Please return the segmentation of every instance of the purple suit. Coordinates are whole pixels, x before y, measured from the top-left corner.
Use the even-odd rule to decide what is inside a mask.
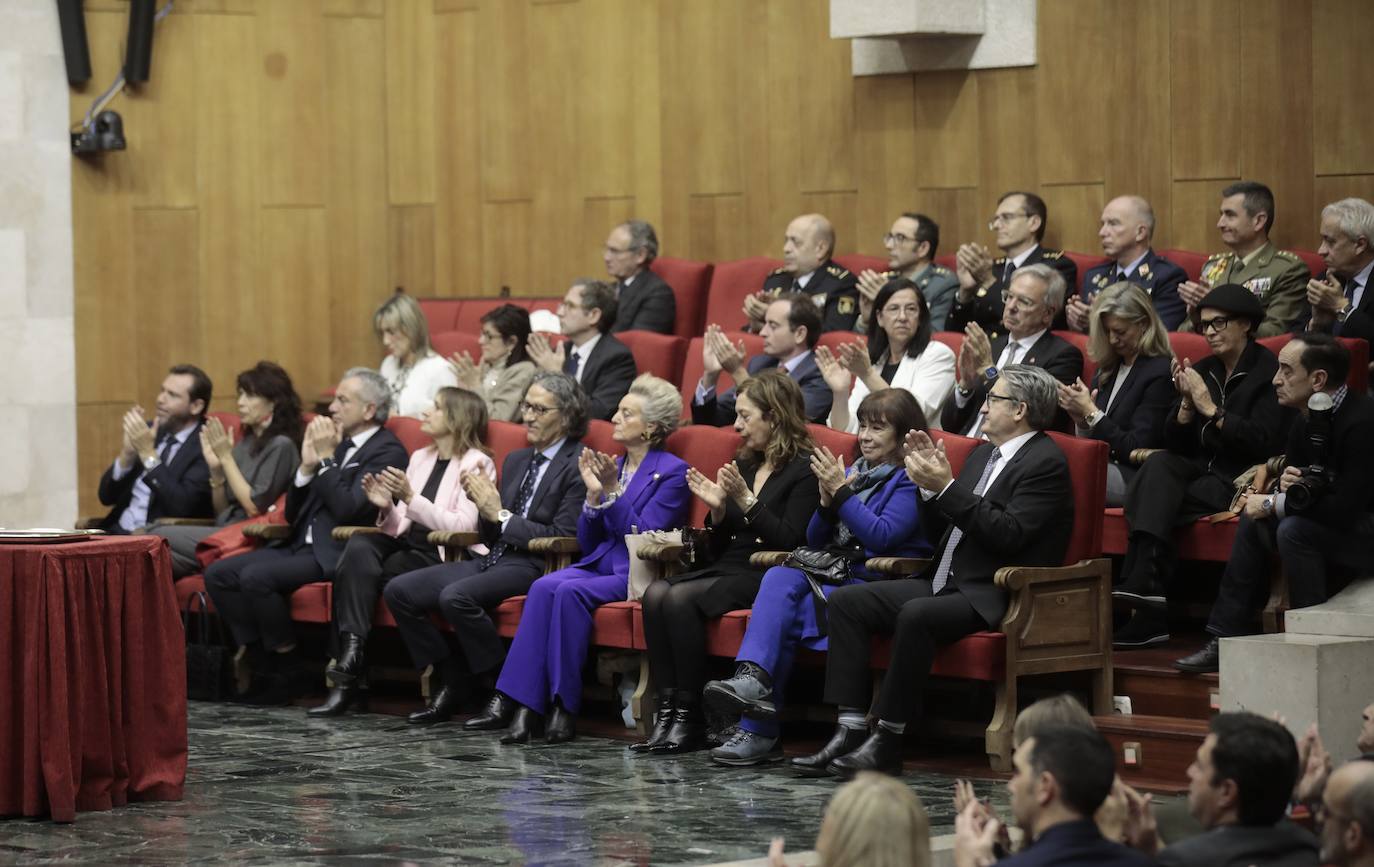
[[[497,690],[542,715],[555,697],[569,713],[578,713],[581,701],[581,676],[590,641],[595,607],[626,598],[630,559],[623,536],[633,532],[676,528],[686,523],[691,495],[686,483],[687,464],[677,457],[659,450],[649,451],[625,491],[610,507],[595,511],[584,509],[576,531],[582,551],[589,553],[573,565],[540,578],[530,587],[516,634],[497,683]]]

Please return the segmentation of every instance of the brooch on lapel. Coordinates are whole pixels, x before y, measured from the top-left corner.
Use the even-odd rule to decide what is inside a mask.
[[[1142,263],[1139,267],[1137,274],[1144,279],[1151,279],[1151,272],[1148,263]]]
[[[660,479],[660,473],[656,472],[652,475],[652,480],[656,481]]]
[[[854,312],[855,308],[854,299],[847,297],[843,297],[838,300],[838,312],[842,315],[848,315]]]

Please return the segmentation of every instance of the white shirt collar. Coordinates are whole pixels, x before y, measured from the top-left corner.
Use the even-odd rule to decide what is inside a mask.
[[[1352,278],[1357,286],[1368,287],[1372,271],[1374,271],[1374,259]]]
[[[1127,276],[1136,273],[1136,271],[1148,256],[1151,248],[1147,248],[1145,252],[1126,266],[1123,270]],[[1120,269],[1119,263],[1113,262],[1114,269]],[[1117,272],[1113,270],[1112,274],[1113,278]]]
[[[799,288],[803,288],[807,285],[815,274],[817,270],[814,270],[803,275],[800,275],[795,278],[795,282]]]
[[[1047,329],[1043,329],[1028,336],[1018,339],[1013,338],[1008,334],[1008,347],[1014,343],[1021,347],[1023,351],[1018,357],[1024,359],[1024,354],[1046,333]]]
[[[556,456],[568,439],[565,437],[559,439],[545,449],[541,450],[540,454],[544,455],[549,462]]]
[[[786,370],[789,375],[810,355],[812,351],[808,350],[787,361],[780,363],[780,367]]]
[[[578,370],[581,371],[592,351],[603,335],[598,331],[584,343],[580,346],[571,346],[570,351],[576,353],[579,357],[579,365]]]
[[[373,436],[381,429],[381,426],[374,426],[365,430],[350,437],[353,443],[353,448],[349,451],[355,451],[360,448]]]
[[[1036,243],[1019,255],[1011,259],[1013,266],[1013,270],[1020,268],[1033,253],[1041,247]]]

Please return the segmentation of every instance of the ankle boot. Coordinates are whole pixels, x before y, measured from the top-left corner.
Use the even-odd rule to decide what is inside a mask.
[[[366,668],[365,659],[365,637],[346,632],[340,634],[342,649],[337,659],[326,669],[335,686],[346,687],[358,686],[364,676]]]
[[[675,708],[674,690],[664,690],[659,693],[654,725],[646,740],[631,745],[629,750],[639,753],[649,752],[653,748],[665,742],[667,738]]]
[[[548,743],[555,744],[571,741],[575,738],[575,716],[565,709],[556,699],[545,724],[545,738]]]
[[[699,750],[706,746],[706,721],[701,706],[699,697],[687,690],[676,690],[675,695],[675,705],[667,734],[662,742],[650,748],[650,752],[655,755],[673,755]]]
[[[847,781],[861,771],[870,770],[878,771],[893,776],[900,776],[902,772],[902,735],[878,725],[868,739],[856,749],[831,761],[827,767],[831,774]]]
[[[832,761],[857,749],[868,737],[867,728],[855,729],[838,725],[831,738],[821,750],[813,755],[793,758],[790,762],[791,768],[801,775],[811,777],[824,777],[829,775],[828,767]]]
[[[309,708],[306,712],[308,717],[330,717],[342,715],[351,707],[356,706],[358,710],[365,711],[367,707],[367,692],[357,687],[343,687],[337,686],[331,688],[328,697],[324,703],[315,707]]]

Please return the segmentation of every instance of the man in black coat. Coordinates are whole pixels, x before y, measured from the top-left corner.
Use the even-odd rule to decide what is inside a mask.
[[[1350,362],[1350,352],[1338,339],[1320,332],[1296,335],[1280,352],[1274,383],[1279,404],[1301,413],[1290,430],[1278,493],[1252,493],[1245,498],[1241,520],[1207,629],[1211,637],[1201,650],[1174,663],[1179,670],[1208,673],[1219,669],[1218,638],[1249,634],[1254,599],[1268,587],[1270,557],[1276,550],[1288,579],[1293,609],[1325,602],[1329,586],[1328,573],[1334,568],[1365,575],[1374,565],[1374,428],[1374,401],[1368,395],[1350,392],[1344,385]]]
[[[163,517],[214,518],[208,470],[198,438],[212,394],[212,382],[200,368],[185,363],[171,368],[164,379],[155,403],[156,413],[151,425],[146,421],[142,407],[134,406],[123,416],[120,454],[100,479],[98,494],[101,503],[113,507],[99,526],[107,532],[119,534],[137,533]]]
[[[832,261],[836,242],[833,226],[827,218],[819,214],[806,214],[793,219],[787,227],[783,250],[784,267],[773,272],[766,278],[761,290],[745,298],[744,311],[748,318],[746,330],[758,333],[763,326],[764,316],[770,302],[785,293],[796,292],[810,298],[821,313],[821,332],[854,331],[859,313],[858,302],[857,276]]]
[[[638,219],[619,224],[610,233],[603,249],[603,259],[608,275],[617,282],[618,308],[612,333],[630,330],[643,330],[666,334],[673,334],[676,317],[676,302],[673,289],[649,268],[658,253],[658,240],[652,224]]]
[[[1073,502],[1067,459],[1045,431],[1056,415],[1058,382],[1041,368],[1017,364],[1005,368],[986,396],[982,429],[989,442],[972,451],[956,481],[944,452],[921,431],[911,435],[905,471],[921,489],[925,509],[934,509],[950,524],[928,569],[919,577],[845,586],[833,591],[828,600],[829,649],[827,656],[825,698],[839,707],[839,726],[829,742],[817,754],[792,760],[792,767],[805,775],[851,776],[864,769],[901,773],[901,738],[907,724],[920,718],[921,700],[937,647],[1000,624],[1009,604],[1008,593],[993,582],[996,571],[1006,565],[1061,566],[1072,525]],[[871,699],[870,647],[874,635],[892,635],[889,667],[873,712],[879,721],[871,735],[867,732],[864,712]]]
[[[567,373],[580,385],[589,403],[591,418],[610,420],[638,372],[634,357],[630,349],[610,333],[617,319],[618,304],[615,287],[605,282],[582,278],[573,282],[558,309],[561,332],[566,339],[555,349],[544,335],[535,332],[527,341],[528,354],[537,367],[546,371]]]
[[[1344,337],[1360,338],[1374,344],[1374,294],[1369,285],[1374,274],[1374,205],[1363,199],[1349,198],[1332,203],[1323,209],[1320,230],[1322,241],[1319,251],[1327,266],[1327,272],[1309,282],[1307,298],[1311,306],[1310,320],[1305,327],[1310,330],[1324,331]]]
[[[588,422],[587,399],[568,375],[540,371],[535,374],[522,405],[529,447],[509,453],[502,467],[499,489],[483,476],[471,473],[461,483],[480,513],[479,531],[489,551],[485,556],[425,568],[393,578],[385,587],[384,597],[418,670],[433,665],[443,681],[426,708],[408,716],[411,724],[429,724],[448,720],[459,708],[470,676],[485,680],[490,689],[505,657],[505,647],[488,613],[505,599],[524,594],[544,572],[544,556],[527,550],[533,538],[575,535],[586,490],[577,464]],[[483,717],[468,721],[468,728],[506,728],[515,706],[498,692]],[[461,652],[455,655],[430,616],[437,609],[449,623]]]

